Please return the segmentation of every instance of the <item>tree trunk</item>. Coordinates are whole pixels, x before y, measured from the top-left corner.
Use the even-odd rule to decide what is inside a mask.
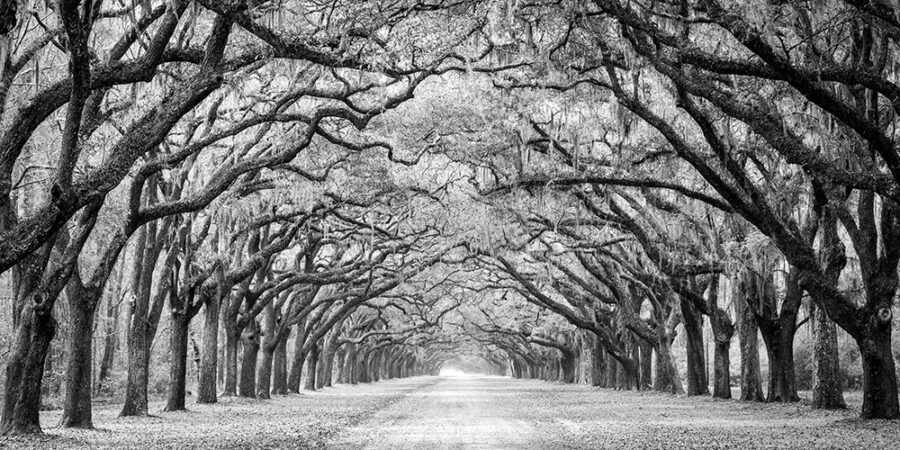
[[[868,316],[862,335],[856,340],[861,352],[863,371],[863,385],[864,391],[861,417],[867,419],[879,418],[888,419],[894,419],[900,417],[900,405],[898,401],[897,381],[894,361],[891,352],[891,326],[892,314],[889,306],[881,306]],[[882,305],[890,305],[886,302]]]
[[[575,378],[577,366],[577,360],[576,355],[572,352],[561,353],[561,358],[560,360],[562,376],[560,380],[565,383],[575,383]]]
[[[98,394],[103,389],[105,381],[108,379],[111,371],[114,367],[115,354],[118,346],[118,335],[119,307],[118,303],[120,299],[119,295],[110,296],[107,306],[106,323],[103,354],[101,358],[98,376],[97,389]],[[125,270],[120,270],[121,274]]]
[[[304,385],[304,389],[310,391],[315,391],[315,385],[317,365],[319,357],[319,344],[313,345],[307,357],[307,366],[306,371],[307,373]]]
[[[761,385],[761,374],[759,358],[758,329],[754,313],[747,301],[744,289],[739,282],[734,282],[735,289],[733,298],[735,303],[737,328],[741,358],[741,373],[740,380],[741,390],[740,399],[744,401],[764,401]]]
[[[323,344],[323,349],[320,351],[319,360],[316,367],[317,371],[315,385],[316,390],[322,389],[324,387],[325,373],[326,367],[327,365],[326,358],[329,357]]]
[[[653,384],[654,390],[676,394],[684,394],[684,388],[671,352],[671,346],[673,338],[666,334],[662,333],[659,337],[659,342],[656,348],[656,375]]]
[[[356,344],[350,344],[346,351],[345,362],[345,367],[341,374],[344,378],[343,382],[349,384],[357,384],[358,378],[356,369],[357,365],[357,356],[358,354]]]
[[[127,359],[128,359],[125,403],[119,416],[142,416],[148,414],[147,386],[149,375],[149,345],[147,320],[149,313],[152,282],[155,266],[161,250],[161,243],[157,238],[157,222],[151,222],[140,229],[134,255],[135,260],[132,285],[134,295],[129,310],[127,340]]]
[[[592,379],[590,385],[598,387],[605,387],[605,383],[604,350],[602,345],[599,340],[592,336],[591,345],[591,366],[590,370]]]
[[[335,383],[342,383],[343,381],[345,364],[346,352],[344,347],[339,348],[335,355],[335,361],[334,365],[337,370],[337,375],[333,377],[332,383],[329,383],[329,387],[330,386]]]
[[[201,356],[201,368],[199,378],[197,403],[204,404],[217,403],[217,380],[218,334],[220,295],[213,295],[204,300],[205,316]]]
[[[704,395],[709,394],[708,380],[706,370],[703,331],[703,316],[693,303],[685,299],[681,299],[682,322],[685,330],[685,336],[687,359],[687,395]]]
[[[324,352],[324,356],[321,362],[321,376],[317,383],[317,388],[330,387],[332,386],[332,380],[335,356],[336,356],[335,351],[332,349]]]
[[[297,324],[293,359],[288,377],[288,392],[295,393],[299,393],[300,389],[303,366],[306,358],[306,354],[304,351],[304,343],[306,335],[303,324]]]
[[[617,379],[617,372],[619,364],[614,358],[608,356],[608,360],[606,366],[606,374],[605,381],[606,387],[615,388]]]
[[[0,420],[0,434],[9,435],[41,433],[39,414],[41,403],[41,386],[44,365],[51,341],[56,332],[57,324],[50,311],[43,308],[45,300],[39,301],[33,298],[41,294],[35,294],[22,308],[19,314],[15,345],[7,362],[5,392],[2,416]]]
[[[653,346],[647,342],[639,340],[640,361],[639,366],[639,383],[638,390],[649,390],[652,386],[652,362]]]
[[[71,280],[68,286],[66,297],[69,305],[68,312],[70,320],[68,332],[68,356],[65,380],[65,396],[63,412],[60,425],[66,428],[80,428],[89,429],[93,428],[91,403],[92,369],[92,344],[94,316],[98,298],[102,293],[82,288],[80,281]]]
[[[721,340],[716,339],[714,353],[714,384],[713,397],[724,399],[731,399],[730,372],[730,340]]]
[[[714,382],[713,397],[724,399],[731,399],[730,372],[730,346],[732,338],[734,334],[734,327],[728,317],[726,312],[721,309],[717,308],[713,310],[715,317],[710,321],[713,329],[714,345]]]
[[[280,338],[274,352],[272,383],[272,394],[277,395],[286,395],[288,392],[287,373],[287,343],[288,335]]]
[[[842,383],[840,370],[836,327],[835,323],[828,318],[823,308],[814,308],[813,317],[814,350],[813,365],[812,407],[818,409],[838,409],[847,408],[843,396]]]
[[[272,370],[274,358],[275,348],[266,344],[262,349],[262,358],[257,364],[256,389],[256,398],[261,399],[270,399]]]
[[[224,333],[225,344],[224,342],[224,386],[222,396],[237,396],[237,385],[238,371],[237,356],[238,344],[240,337],[240,330],[238,330],[236,324],[228,323],[227,318]]]
[[[761,329],[766,346],[769,362],[769,377],[767,402],[791,402],[800,401],[796,389],[796,385],[793,355],[793,345],[795,330],[791,329],[786,329],[780,326],[772,326]]]
[[[147,327],[143,320],[145,315],[135,311],[133,315],[127,342],[128,365],[126,394],[125,403],[119,416],[143,416],[148,414],[148,404],[147,389],[149,374],[149,346],[147,340]]]
[[[183,309],[178,310],[172,308],[172,321],[170,333],[170,345],[169,390],[165,411],[178,411],[185,410],[187,359],[189,326],[191,318]]]
[[[245,330],[241,337],[242,351],[241,366],[238,390],[238,396],[253,398],[256,396],[256,368],[259,349],[259,338],[258,333],[255,327],[255,322],[251,321],[251,323]]]

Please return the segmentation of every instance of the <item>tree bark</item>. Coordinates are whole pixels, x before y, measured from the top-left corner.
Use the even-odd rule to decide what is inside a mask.
[[[703,334],[703,316],[693,303],[685,299],[681,299],[682,322],[684,326],[687,357],[687,395],[704,395],[709,394],[708,381],[705,360],[705,354]]]
[[[591,366],[590,370],[592,379],[590,385],[598,387],[605,387],[605,380],[604,373],[605,369],[604,364],[604,350],[602,344],[593,335],[591,341]]]
[[[121,294],[118,288],[114,290],[118,293],[108,297],[105,334],[104,339],[104,348],[101,358],[96,389],[98,393],[103,389],[105,381],[109,378],[110,372],[114,368],[115,354],[118,347],[118,337],[119,307],[118,303],[121,298]],[[120,269],[118,273],[123,274],[124,270]],[[121,275],[118,283],[122,284]]]
[[[172,321],[170,333],[170,348],[171,356],[169,371],[169,391],[165,411],[178,411],[185,410],[187,360],[189,327],[191,318],[187,310],[172,308]]]
[[[898,395],[895,363],[891,351],[891,328],[892,314],[889,302],[885,301],[868,316],[861,335],[856,340],[861,351],[863,371],[863,383],[864,391],[861,417],[868,419],[877,418],[894,419],[900,417],[900,404],[898,404]]]
[[[606,366],[606,374],[605,381],[606,387],[615,388],[617,387],[616,380],[617,382],[617,373],[619,364],[613,357],[609,357]]]
[[[307,362],[306,373],[307,373],[304,385],[304,389],[310,391],[315,391],[316,382],[317,366],[319,357],[320,347],[318,344],[312,346],[309,353],[306,358]]]
[[[225,341],[224,346],[224,388],[222,394],[224,396],[237,396],[238,365],[238,345],[240,338],[240,332],[235,325],[226,322],[224,333],[224,337]]]
[[[39,414],[41,403],[41,386],[43,369],[51,341],[57,329],[57,324],[50,311],[42,307],[47,300],[39,298],[39,294],[33,294],[20,310],[15,343],[7,363],[5,392],[2,416],[0,420],[0,434],[9,435],[41,433]]]
[[[734,289],[733,298],[735,303],[737,328],[741,358],[741,372],[740,381],[741,389],[740,400],[761,402],[765,400],[761,385],[761,374],[759,358],[758,329],[754,313],[747,302],[746,287],[740,279],[733,282]]]
[[[199,378],[197,402],[201,404],[217,403],[217,382],[218,332],[220,295],[209,295],[204,301],[205,313],[204,328],[201,353],[201,368]],[[219,284],[219,291],[223,282],[220,277]]]
[[[252,398],[256,397],[256,369],[259,350],[259,336],[255,321],[251,322],[242,334],[241,338],[242,350],[241,367],[238,388],[238,395],[242,397],[247,397]]]
[[[271,398],[271,381],[273,364],[274,358],[275,348],[266,345],[262,347],[262,357],[257,363],[256,388],[256,398],[263,399],[267,399]]]
[[[296,332],[293,358],[288,377],[288,392],[293,393],[299,393],[301,384],[301,379],[304,365],[306,358],[306,354],[304,350],[304,343],[307,334],[303,323],[296,325]]]
[[[836,325],[828,317],[822,308],[814,308],[813,317],[814,350],[813,365],[812,407],[818,409],[838,409],[847,408],[843,396],[842,382],[839,361]]]
[[[148,375],[149,346],[146,339],[147,327],[138,319],[137,323],[132,322],[128,338],[127,352],[129,364],[128,371],[125,403],[119,416],[142,416],[148,414],[148,406],[147,389],[149,374]],[[137,313],[132,317],[138,317]]]
[[[676,394],[684,394],[684,388],[672,355],[671,346],[673,339],[667,334],[661,333],[659,339],[659,343],[656,348],[656,375],[653,384],[654,390]]]
[[[653,347],[650,343],[640,340],[639,341],[640,360],[639,367],[639,390],[648,390],[652,388],[652,379]]]
[[[272,395],[287,395],[288,391],[288,387],[287,378],[288,374],[287,365],[287,344],[288,336],[279,337],[278,343],[275,349],[274,354],[272,381]]]
[[[63,412],[60,425],[66,428],[80,428],[89,429],[93,428],[91,403],[92,369],[92,342],[94,317],[97,301],[101,293],[83,288],[80,281],[73,279],[68,283],[66,296],[69,307],[68,312],[70,320],[68,331],[68,356],[65,380],[65,396]]]

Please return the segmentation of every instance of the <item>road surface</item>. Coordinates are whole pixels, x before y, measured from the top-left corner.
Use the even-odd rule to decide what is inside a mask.
[[[518,398],[526,384],[511,382],[508,378],[494,377],[449,377],[436,379],[435,383],[406,395],[386,408],[379,411],[370,419],[342,433],[328,447],[334,449],[370,449],[374,450],[403,448],[432,449],[444,448],[449,449],[509,449],[534,448],[535,440],[535,427],[521,413]]]

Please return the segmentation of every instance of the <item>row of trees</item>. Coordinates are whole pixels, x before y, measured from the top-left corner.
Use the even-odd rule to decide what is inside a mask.
[[[0,140],[0,268],[8,284],[14,338],[7,358],[0,433],[40,433],[41,382],[60,319],[65,323],[63,427],[91,427],[93,332],[103,298],[115,305],[124,299],[127,377],[122,415],[147,415],[150,354],[162,317],[168,317],[169,383],[167,410],[184,409],[191,326],[202,328],[202,341],[195,350],[199,368],[197,401],[211,404],[220,393],[263,397],[298,389],[305,361],[307,388],[329,385],[335,363],[349,381],[436,370],[436,358],[401,342],[438,325],[449,302],[410,294],[408,281],[447,262],[454,241],[441,238],[442,224],[417,212],[433,199],[413,180],[393,177],[390,164],[415,164],[427,147],[395,149],[376,119],[412,98],[414,90],[428,78],[475,65],[491,51],[491,44],[477,41],[482,26],[477,8],[461,8],[452,15],[454,31],[436,33],[435,24],[447,21],[448,6],[426,2],[227,2],[182,0],[117,2],[67,0],[55,2],[4,2],[0,88],[4,130]],[[101,383],[108,374],[113,346],[108,343],[99,368]]]
[[[147,414],[151,348],[164,318],[171,357],[168,409],[184,408],[191,330],[203,330],[196,349],[198,402],[214,402],[220,394],[264,397],[299,389],[304,366],[307,387],[326,386],[336,375],[348,381],[434,371],[463,352],[479,358],[490,372],[575,380],[577,361],[590,361],[597,382],[699,395],[709,393],[702,333],[707,320],[715,341],[713,396],[730,397],[730,346],[735,333],[740,343],[742,399],[762,400],[757,336],[761,334],[770,365],[767,401],[797,401],[792,345],[801,323],[815,329],[815,405],[842,407],[836,325],[855,340],[862,358],[865,418],[900,417],[891,330],[900,256],[900,153],[894,143],[897,27],[893,7],[883,2],[824,1],[819,5],[704,0],[640,2],[372,1],[141,1],[123,3],[60,0],[54,3],[4,2],[0,86],[4,133],[0,138],[0,271],[8,284],[14,336],[7,362],[0,433],[38,433],[42,378],[59,321],[65,322],[64,426],[91,427],[92,371],[110,370],[106,349],[96,369],[91,342],[101,304],[114,317],[120,299],[126,299],[123,329],[106,332],[110,341],[123,332],[128,363],[123,415]],[[677,332],[686,336],[687,372],[681,378],[671,346]],[[503,322],[506,309],[525,301],[541,314]]]
[[[714,396],[729,397],[729,346],[735,331],[740,341],[742,398],[761,399],[756,329],[762,336],[770,365],[768,401],[797,401],[792,345],[800,324],[810,321],[815,332],[814,405],[822,407],[842,407],[835,324],[856,342],[863,364],[864,418],[900,417],[891,333],[900,251],[895,101],[896,10],[885,2],[830,1],[803,3],[688,1],[637,2],[599,1],[510,5],[508,52],[530,55],[535,62],[493,78],[493,87],[480,87],[499,111],[489,112],[502,126],[472,131],[459,122],[448,125],[467,143],[474,138],[488,145],[454,151],[454,160],[480,167],[474,182],[493,199],[493,220],[507,224],[506,233],[487,233],[476,248],[495,288],[510,291],[592,333],[604,351],[634,383],[643,383],[644,355],[655,354],[655,388],[691,394],[707,394],[702,347],[702,323],[708,319],[715,341]],[[683,387],[671,361],[671,341],[679,323],[687,339],[687,384]],[[470,117],[486,112],[469,108]]]

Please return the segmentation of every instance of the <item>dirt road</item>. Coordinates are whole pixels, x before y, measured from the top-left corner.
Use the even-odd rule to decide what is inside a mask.
[[[377,413],[370,419],[344,432],[331,443],[328,448],[339,449],[383,449],[414,448],[419,449],[456,448],[477,449],[532,448],[534,443],[534,428],[519,412],[516,400],[521,391],[509,379],[496,377],[455,377],[438,379],[435,384],[414,392]]]

